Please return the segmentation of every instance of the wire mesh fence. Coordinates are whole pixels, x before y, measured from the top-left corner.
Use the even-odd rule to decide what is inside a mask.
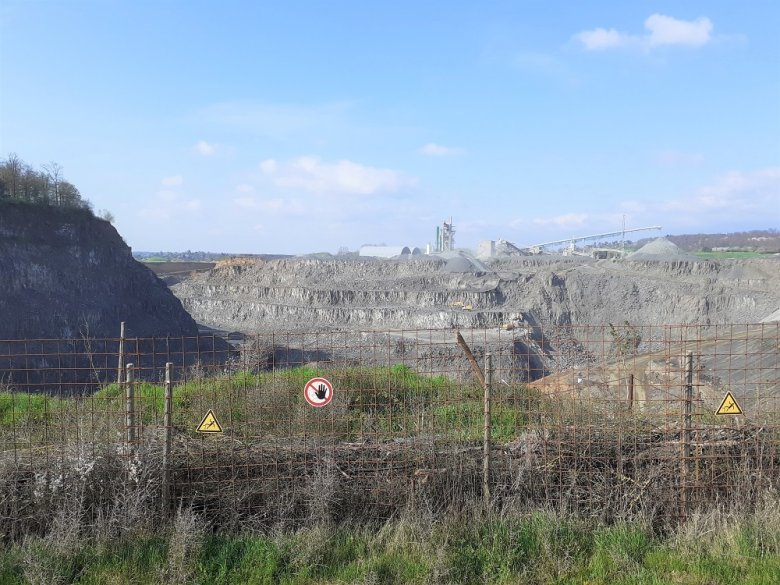
[[[466,505],[552,507],[606,520],[644,515],[671,525],[700,509],[715,505],[749,506],[780,481],[780,325],[674,326],[547,326],[517,322],[500,329],[269,333],[225,341],[220,337],[0,341],[0,537],[44,529],[56,509],[75,506],[83,519],[106,522],[108,504],[115,518],[152,508],[163,515],[180,506],[194,506],[219,527],[249,521],[267,526],[315,519],[382,520],[412,505],[436,511]]]

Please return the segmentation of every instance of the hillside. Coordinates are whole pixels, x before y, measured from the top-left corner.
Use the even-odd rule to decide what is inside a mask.
[[[760,253],[780,253],[780,233],[776,228],[768,230],[756,230],[741,232],[706,234],[694,234],[670,235],[666,237],[686,252],[707,252],[717,250],[737,250],[752,251]],[[641,247],[654,239],[652,238],[645,238],[636,242],[636,246]]]
[[[118,337],[120,321],[126,321],[129,336],[192,335],[198,333],[195,322],[163,283],[146,267],[133,259],[130,249],[109,222],[97,218],[85,209],[38,206],[2,201],[0,208],[0,339],[98,337]]]

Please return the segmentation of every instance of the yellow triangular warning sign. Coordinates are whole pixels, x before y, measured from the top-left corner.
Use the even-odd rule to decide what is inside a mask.
[[[736,401],[731,392],[727,392],[715,414],[718,415],[740,415],[744,413],[741,408]]]
[[[217,420],[212,409],[210,409],[203,418],[197,428],[197,432],[208,433],[222,433],[223,431],[221,426]]]

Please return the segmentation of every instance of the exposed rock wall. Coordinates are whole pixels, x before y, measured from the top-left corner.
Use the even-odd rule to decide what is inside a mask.
[[[0,340],[42,338],[117,337],[121,320],[126,322],[128,336],[196,335],[196,323],[166,286],[146,267],[133,259],[131,251],[111,224],[83,211],[5,203],[0,203]]]
[[[249,332],[269,330],[359,327],[364,329],[498,326],[521,318],[532,323],[596,325],[628,321],[637,325],[696,323],[701,324],[757,322],[780,307],[780,261],[774,259],[718,263],[705,261],[633,262],[592,261],[587,259],[546,257],[494,262],[489,273],[449,273],[445,261],[434,259],[406,260],[334,260],[288,259],[214,269],[174,286],[173,290],[197,321],[219,328]]]
[[[96,218],[84,211],[16,205],[3,203],[0,207],[0,388],[18,391],[69,394],[91,393],[117,378],[120,322],[125,321],[128,340],[125,350],[135,366],[138,379],[159,380],[167,360],[174,363],[176,377],[188,366],[222,363],[230,357],[228,344],[219,338],[197,338],[197,324],[167,287],[152,271],[133,259],[131,251],[110,223]]]

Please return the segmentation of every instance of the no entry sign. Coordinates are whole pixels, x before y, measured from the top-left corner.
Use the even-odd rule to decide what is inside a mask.
[[[322,407],[326,405],[332,400],[333,394],[333,386],[326,378],[317,377],[308,381],[304,388],[304,395],[306,400],[311,406],[318,407]]]

